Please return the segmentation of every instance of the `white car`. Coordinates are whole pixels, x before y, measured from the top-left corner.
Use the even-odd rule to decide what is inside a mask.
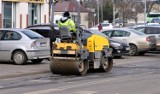
[[[27,63],[28,60],[30,60],[35,63],[39,63],[44,59],[49,59],[50,55],[50,51],[49,40],[48,38],[45,38],[39,34],[30,30],[24,29],[0,29],[0,61],[13,61],[14,63],[19,65]]]
[[[113,27],[111,23],[101,23],[103,30],[106,30],[114,28]],[[98,30],[98,23],[97,25],[89,29],[95,30]]]

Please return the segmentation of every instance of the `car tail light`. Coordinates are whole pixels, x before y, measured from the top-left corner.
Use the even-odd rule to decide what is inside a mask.
[[[37,48],[37,46],[36,41],[33,41],[31,45],[31,48]]]
[[[146,39],[147,42],[151,42],[150,38],[148,36]]]

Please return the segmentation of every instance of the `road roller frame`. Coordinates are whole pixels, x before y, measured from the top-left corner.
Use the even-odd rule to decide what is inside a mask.
[[[85,38],[82,38],[83,34],[84,33],[85,35],[85,31],[83,31],[83,29],[81,29],[82,31],[79,33],[78,31],[76,42],[72,43],[67,42],[57,43],[53,42],[52,60],[50,64],[50,68],[52,73],[57,74],[70,74],[81,75],[85,75],[89,69],[98,69],[104,72],[109,72],[112,68],[113,64],[112,55],[112,51],[109,47],[109,40],[102,36],[93,34]]]

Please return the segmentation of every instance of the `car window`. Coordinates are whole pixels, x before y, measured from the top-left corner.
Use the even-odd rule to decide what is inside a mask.
[[[146,27],[137,27],[133,29],[137,30],[146,29],[144,28]]]
[[[130,31],[138,35],[145,35],[145,33],[137,31],[137,30],[130,29]]]
[[[38,33],[44,37],[49,38],[49,34],[50,30],[48,29],[29,29]]]
[[[106,23],[107,24],[102,24],[102,26],[105,26],[103,27],[108,26],[109,26],[109,22],[108,24]]]
[[[12,31],[7,31],[4,36],[3,39],[4,40],[20,40],[21,39],[21,35],[19,33]]]
[[[111,37],[111,35],[113,31],[111,30],[107,30],[109,31],[101,32],[104,33],[106,36]]]
[[[113,37],[126,37],[130,35],[130,33],[125,31],[119,30],[115,30],[112,36]]]
[[[0,39],[1,39],[3,35],[3,31],[0,31]]]
[[[160,34],[160,28],[149,27],[147,28],[146,29],[145,33],[148,34]]]
[[[145,28],[144,28],[137,30],[137,31],[145,33]]]
[[[36,39],[45,38],[43,36],[31,30],[22,30],[24,31],[20,31],[23,33],[31,39]]]

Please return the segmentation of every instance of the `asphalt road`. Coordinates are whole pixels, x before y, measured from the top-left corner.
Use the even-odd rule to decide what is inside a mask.
[[[56,75],[49,72],[27,76],[18,77],[1,79],[0,82],[0,94],[160,94],[160,54],[150,54],[150,53],[144,56],[124,56],[124,59],[114,59],[114,65],[112,70],[108,73],[101,73],[97,71],[90,71],[86,76],[64,75]]]

